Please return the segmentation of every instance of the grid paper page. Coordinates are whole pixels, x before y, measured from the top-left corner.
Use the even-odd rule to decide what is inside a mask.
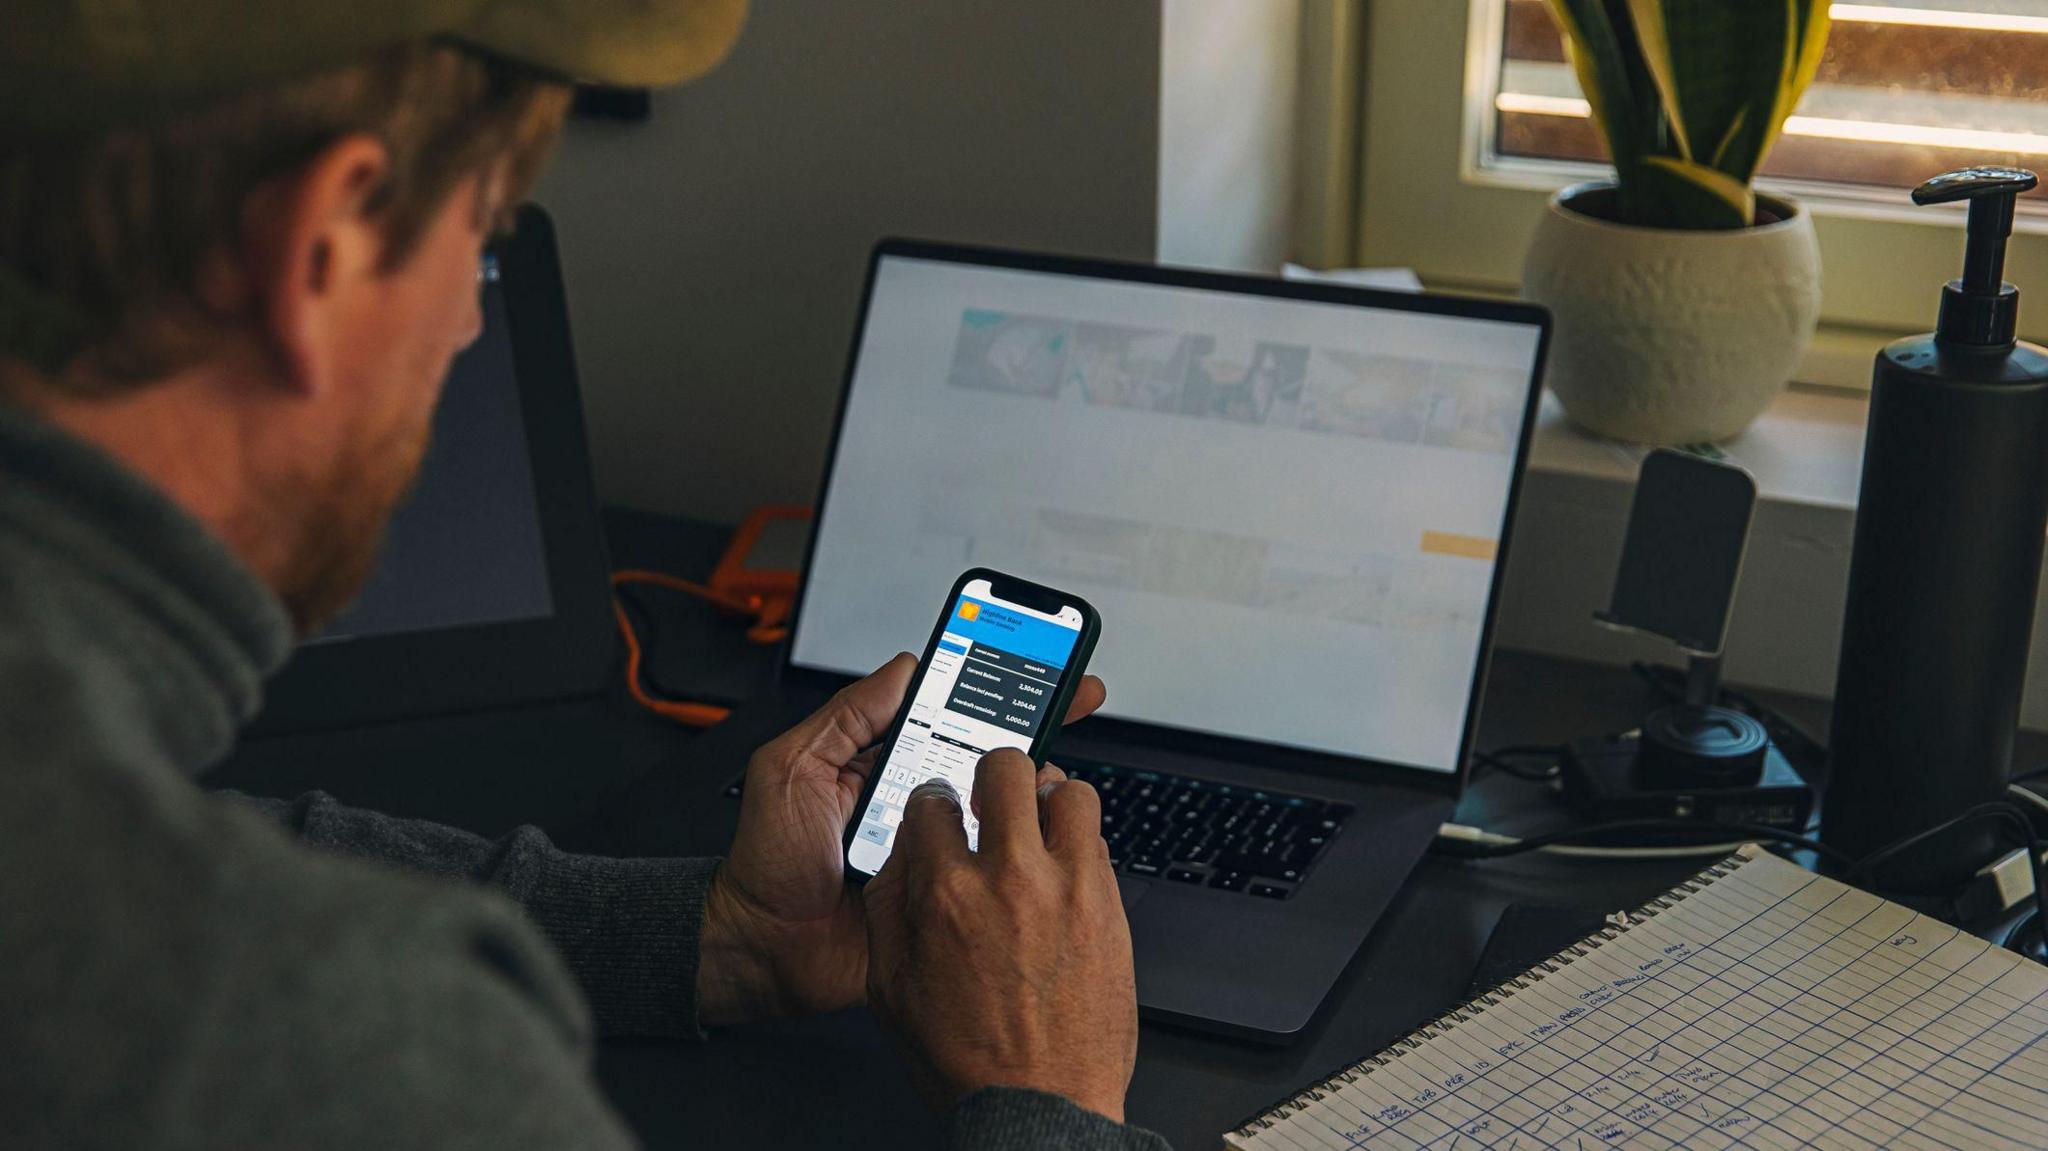
[[[1510,986],[1462,1008],[1225,1138],[1241,1151],[1515,1151],[1679,1148],[1844,1151],[2042,1151],[2048,1136],[2048,970],[1953,928],[1751,848],[1651,905],[1627,926],[1604,931]]]

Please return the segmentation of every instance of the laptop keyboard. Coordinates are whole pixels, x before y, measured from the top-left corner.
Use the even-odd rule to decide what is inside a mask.
[[[1155,772],[1063,758],[1058,762],[1070,777],[1089,781],[1101,795],[1104,834],[1115,871],[1271,899],[1288,899],[1352,813],[1350,805]]]
[[[1058,762],[1070,777],[1089,781],[1101,795],[1104,834],[1116,872],[1278,900],[1293,896],[1314,863],[1354,811],[1350,805],[1065,757]],[[724,794],[739,798],[745,775],[730,782]]]

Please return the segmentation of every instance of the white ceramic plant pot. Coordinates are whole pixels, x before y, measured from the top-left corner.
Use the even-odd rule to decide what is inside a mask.
[[[1551,309],[1555,323],[1546,379],[1573,421],[1598,434],[1643,443],[1664,444],[1722,440],[1738,434],[1759,416],[1783,389],[1811,338],[1820,312],[1821,260],[1810,217],[1796,202],[1758,195],[1759,214],[1770,220],[1743,230],[1685,231],[1619,225],[1598,217],[1613,191],[1609,181],[1567,187],[1552,198],[1533,238],[1524,268],[1523,295]]]

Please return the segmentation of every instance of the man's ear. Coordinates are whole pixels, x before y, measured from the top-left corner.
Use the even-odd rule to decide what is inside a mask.
[[[334,385],[335,365],[349,337],[349,319],[366,305],[361,292],[379,290],[385,245],[384,233],[369,207],[390,174],[390,155],[382,141],[359,133],[339,139],[292,172],[263,186],[246,202],[241,223],[241,266],[257,331],[279,370],[280,383],[308,396],[321,396]]]

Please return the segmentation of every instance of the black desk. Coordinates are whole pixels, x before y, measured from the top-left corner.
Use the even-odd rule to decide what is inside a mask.
[[[752,749],[796,718],[792,709],[760,693],[773,653],[748,647],[708,609],[673,600],[660,612],[653,655],[669,678],[755,700],[722,726],[695,736],[645,715],[621,698],[596,706],[605,739],[592,747],[552,746],[526,729],[551,727],[549,716],[473,717],[340,741],[315,756],[285,745],[254,749],[210,780],[281,795],[322,786],[345,801],[495,832],[519,822],[539,823],[570,849],[619,855],[718,853],[731,837],[738,804],[722,794]],[[1698,868],[1692,862],[1604,864],[1528,855],[1492,863],[1426,859],[1297,1045],[1265,1049],[1147,1024],[1128,1104],[1129,1118],[1167,1134],[1182,1151],[1214,1147],[1226,1126],[1317,1076],[1379,1050],[1389,1040],[1458,1001],[1497,915],[1511,902],[1539,902],[1606,910],[1637,905]],[[887,1147],[928,1145],[935,1127],[906,1086],[890,1042],[862,1011],[735,1030],[708,1044],[618,1040],[603,1044],[597,1072],[606,1090],[650,1147]],[[1481,747],[1549,741],[1632,726],[1652,702],[1627,670],[1504,652],[1497,657],[1481,727]],[[724,538],[720,529],[618,512],[609,520],[615,561],[688,575],[707,573]],[[1479,782],[1460,807],[1463,821],[1509,831],[1558,825],[1563,811],[1536,785],[1495,775]],[[1775,695],[1766,701],[1814,732],[1825,732],[1825,705]]]
[[[1166,1134],[1182,1150],[1214,1147],[1226,1125],[1327,1071],[1377,1051],[1388,1041],[1461,999],[1467,979],[1501,910],[1512,902],[1539,902],[1606,910],[1635,906],[1698,869],[1698,863],[1603,864],[1529,856],[1491,863],[1427,858],[1370,939],[1301,1043],[1276,1051],[1147,1024],[1128,1104],[1129,1118]],[[646,1042],[607,1042],[598,1063],[601,1081],[651,1147],[913,1147],[930,1141],[931,1126],[903,1081],[891,1046],[863,1013],[732,1032],[706,1047]],[[729,836],[738,805],[722,793],[752,747],[783,727],[789,714],[745,712],[696,740],[679,759],[642,779],[613,806],[567,834],[583,849],[630,853],[713,852]],[[1626,671],[1508,653],[1498,657],[1482,731],[1486,745],[1552,741],[1632,724],[1648,701],[1639,682]],[[1461,819],[1496,828],[1531,828],[1559,822],[1562,810],[1537,786],[1497,775],[1481,781],[1461,806]],[[1774,699],[1804,717],[1820,718],[1812,703]],[[883,1124],[880,1115],[905,1115],[908,1123]]]

